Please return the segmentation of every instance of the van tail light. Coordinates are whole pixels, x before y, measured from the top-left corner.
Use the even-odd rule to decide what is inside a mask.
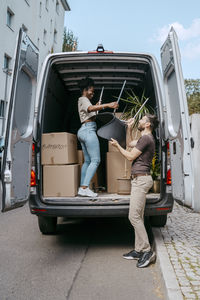
[[[171,169],[168,169],[167,174],[167,179],[166,183],[167,185],[171,185]]]
[[[169,142],[167,142],[167,150],[169,150]]]
[[[32,162],[31,175],[31,179],[30,186],[32,187],[36,186],[36,181],[35,166],[35,145],[33,142],[32,147]]]
[[[36,175],[34,170],[32,168],[31,173],[31,185],[30,183],[31,187],[36,186]]]

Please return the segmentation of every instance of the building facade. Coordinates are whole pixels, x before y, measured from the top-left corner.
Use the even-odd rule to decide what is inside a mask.
[[[12,71],[14,62],[14,56],[17,38],[20,27],[22,27],[32,41],[39,49],[39,72],[40,72],[42,64],[45,58],[49,53],[62,51],[64,20],[65,12],[71,10],[66,0],[1,0],[0,19],[0,95],[0,137],[4,136],[4,128],[6,111],[8,102]]]

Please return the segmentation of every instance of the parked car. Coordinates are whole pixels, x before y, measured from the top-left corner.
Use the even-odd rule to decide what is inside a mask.
[[[164,226],[166,222],[168,213],[172,211],[174,199],[188,204],[192,201],[193,193],[192,176],[191,141],[186,97],[181,66],[181,62],[176,33],[172,27],[166,40],[161,49],[162,75],[157,61],[152,54],[105,51],[102,47],[98,47],[96,51],[55,53],[48,55],[45,60],[37,82],[38,50],[24,32],[20,30],[13,71],[5,139],[5,145],[2,163],[2,212],[24,205],[29,199],[30,212],[38,217],[39,227],[42,233],[48,233],[55,232],[58,217],[116,217],[127,216],[129,207],[129,196],[121,197],[116,194],[101,193],[95,202],[91,198],[71,197],[59,197],[49,198],[43,196],[43,172],[41,162],[41,138],[43,133],[67,131],[66,132],[76,133],[80,125],[77,107],[77,100],[79,96],[77,81],[88,75],[94,79],[96,94],[100,93],[102,86],[104,86],[104,98],[109,101],[119,94],[122,84],[126,80],[126,89],[132,89],[137,95],[145,90],[145,96],[150,98],[149,103],[155,110],[160,122],[156,135],[156,141],[161,167],[161,176],[160,193],[147,195],[145,215],[150,217],[152,224],[159,226]],[[32,166],[32,144],[34,140],[34,157]],[[105,161],[105,155],[103,151],[101,160]],[[30,188],[30,173],[32,175]]]

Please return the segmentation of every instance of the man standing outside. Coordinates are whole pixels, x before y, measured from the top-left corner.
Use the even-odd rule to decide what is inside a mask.
[[[132,161],[131,178],[132,179],[131,184],[132,185],[131,192],[129,211],[129,219],[135,231],[135,249],[128,253],[122,256],[126,259],[138,259],[137,267],[141,268],[146,267],[151,263],[155,262],[156,256],[155,252],[152,251],[149,242],[147,233],[144,224],[144,212],[146,201],[146,195],[154,183],[150,174],[150,168],[151,164],[155,151],[155,141],[152,132],[158,126],[159,122],[156,116],[151,114],[147,114],[138,122],[138,129],[141,133],[141,136],[138,141],[134,141],[130,142],[132,124],[136,121],[133,119],[128,120],[127,137],[127,147],[135,147],[128,151],[122,148],[116,140],[111,139],[111,144],[116,147],[124,157],[130,161]]]

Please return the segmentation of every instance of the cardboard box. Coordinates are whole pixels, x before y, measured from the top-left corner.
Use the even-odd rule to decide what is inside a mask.
[[[78,163],[81,167],[84,162],[83,150],[82,152],[82,150],[78,150]]]
[[[119,152],[118,148],[113,146],[112,145],[110,141],[108,143],[108,151],[111,152]]]
[[[131,168],[132,162],[131,162],[126,159],[118,152],[108,152],[107,155],[107,192],[110,193],[117,193],[118,189],[118,184],[117,179],[120,178],[130,178],[131,172]]]
[[[51,133],[43,134],[42,137],[42,165],[56,165],[73,164],[78,163],[77,146],[77,139],[76,135],[64,132],[61,132],[57,133]]]
[[[47,165],[43,166],[43,196],[46,197],[73,197],[77,195],[79,184],[79,170],[80,166],[77,164],[73,164],[75,165]]]
[[[122,114],[122,112],[116,112],[115,115],[117,118],[121,118],[120,117]]]

